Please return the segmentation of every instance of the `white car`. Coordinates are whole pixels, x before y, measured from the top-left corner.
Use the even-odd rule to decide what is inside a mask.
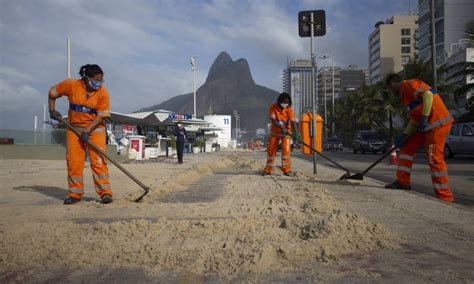
[[[444,151],[445,158],[453,158],[455,154],[463,154],[474,155],[474,122],[468,122],[466,123],[457,123],[452,126],[450,133],[447,138]]]

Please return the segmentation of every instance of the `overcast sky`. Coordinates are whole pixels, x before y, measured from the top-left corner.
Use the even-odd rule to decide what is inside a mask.
[[[197,86],[203,84],[213,61],[221,51],[227,51],[233,59],[244,58],[248,60],[256,83],[281,92],[281,75],[288,59],[305,58],[309,56],[309,39],[298,37],[297,17],[298,11],[324,9],[327,17],[327,36],[315,39],[316,54],[334,55],[335,64],[341,66],[352,64],[367,67],[367,39],[375,23],[395,14],[405,14],[415,10],[416,0],[305,0],[269,1],[261,0],[210,1],[184,0],[155,1],[137,0],[0,0],[0,128],[33,129],[34,115],[38,116],[38,128],[42,127],[43,105],[47,103],[47,93],[50,86],[66,78],[67,74],[67,36],[72,40],[72,78],[78,78],[79,67],[87,63],[99,64],[105,72],[105,84],[111,95],[112,111],[128,113],[144,107],[154,105],[174,96],[192,91],[192,76],[189,60],[190,56],[198,56]],[[58,108],[61,113],[66,114],[66,98],[62,98]]]

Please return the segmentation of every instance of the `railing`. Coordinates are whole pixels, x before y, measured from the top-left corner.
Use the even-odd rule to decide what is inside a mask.
[[[61,144],[66,144],[66,130],[35,130],[29,130],[7,129],[0,129],[0,138],[14,138],[14,144],[33,145],[38,145]]]

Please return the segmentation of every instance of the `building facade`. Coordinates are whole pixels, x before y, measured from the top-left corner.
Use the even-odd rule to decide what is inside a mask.
[[[232,132],[231,115],[204,115],[204,121],[214,127],[220,130],[211,131],[217,136],[215,142],[219,143],[222,147],[231,147],[231,143],[232,137],[231,139]]]
[[[283,92],[286,92],[290,94],[292,98],[293,107],[297,120],[299,120],[300,114],[307,111],[312,109],[313,99],[311,95],[311,60],[303,60],[299,59],[301,60],[288,61],[287,67],[283,72]],[[315,73],[317,69],[315,65]]]
[[[435,29],[436,51],[436,59],[437,65],[444,64],[450,55],[451,45],[456,44],[462,39],[466,37],[465,24],[474,20],[474,1],[470,0],[435,0]],[[431,0],[418,0],[419,29],[417,38],[419,47],[419,59],[423,61],[431,61]]]
[[[410,60],[415,58],[416,52],[416,43],[415,43],[417,27],[418,27],[417,21],[418,17],[414,15],[405,16],[400,15],[389,18],[385,21],[376,23],[374,31],[370,34],[368,43],[369,53],[369,75],[370,85],[380,81],[387,73],[397,73],[403,70],[404,67]]]

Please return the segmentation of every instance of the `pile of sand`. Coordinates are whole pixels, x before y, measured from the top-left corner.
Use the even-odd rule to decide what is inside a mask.
[[[196,274],[213,273],[229,278],[242,273],[267,273],[273,271],[280,273],[294,271],[311,261],[333,262],[348,253],[392,248],[396,246],[395,238],[388,230],[357,215],[340,210],[338,204],[321,185],[315,182],[293,178],[262,177],[258,175],[249,175],[247,171],[261,168],[261,161],[232,156],[191,166],[187,169],[173,172],[158,192],[152,192],[145,200],[146,204],[133,204],[135,213],[141,210],[146,211],[147,219],[134,218],[124,219],[131,205],[121,201],[114,205],[117,210],[104,212],[107,221],[78,222],[69,217],[64,206],[62,219],[51,222],[44,216],[36,218],[32,213],[31,220],[22,219],[22,224],[5,226],[1,234],[0,249],[0,266],[7,271],[16,271],[28,274],[51,269],[94,269],[98,267],[117,268],[140,268],[152,273],[167,271],[191,272]],[[179,204],[179,211],[174,211],[173,218],[166,218],[159,214],[176,205],[160,203],[157,198],[171,192],[186,189],[189,185],[221,168],[234,168],[236,175],[228,179],[224,195],[208,204]]]

